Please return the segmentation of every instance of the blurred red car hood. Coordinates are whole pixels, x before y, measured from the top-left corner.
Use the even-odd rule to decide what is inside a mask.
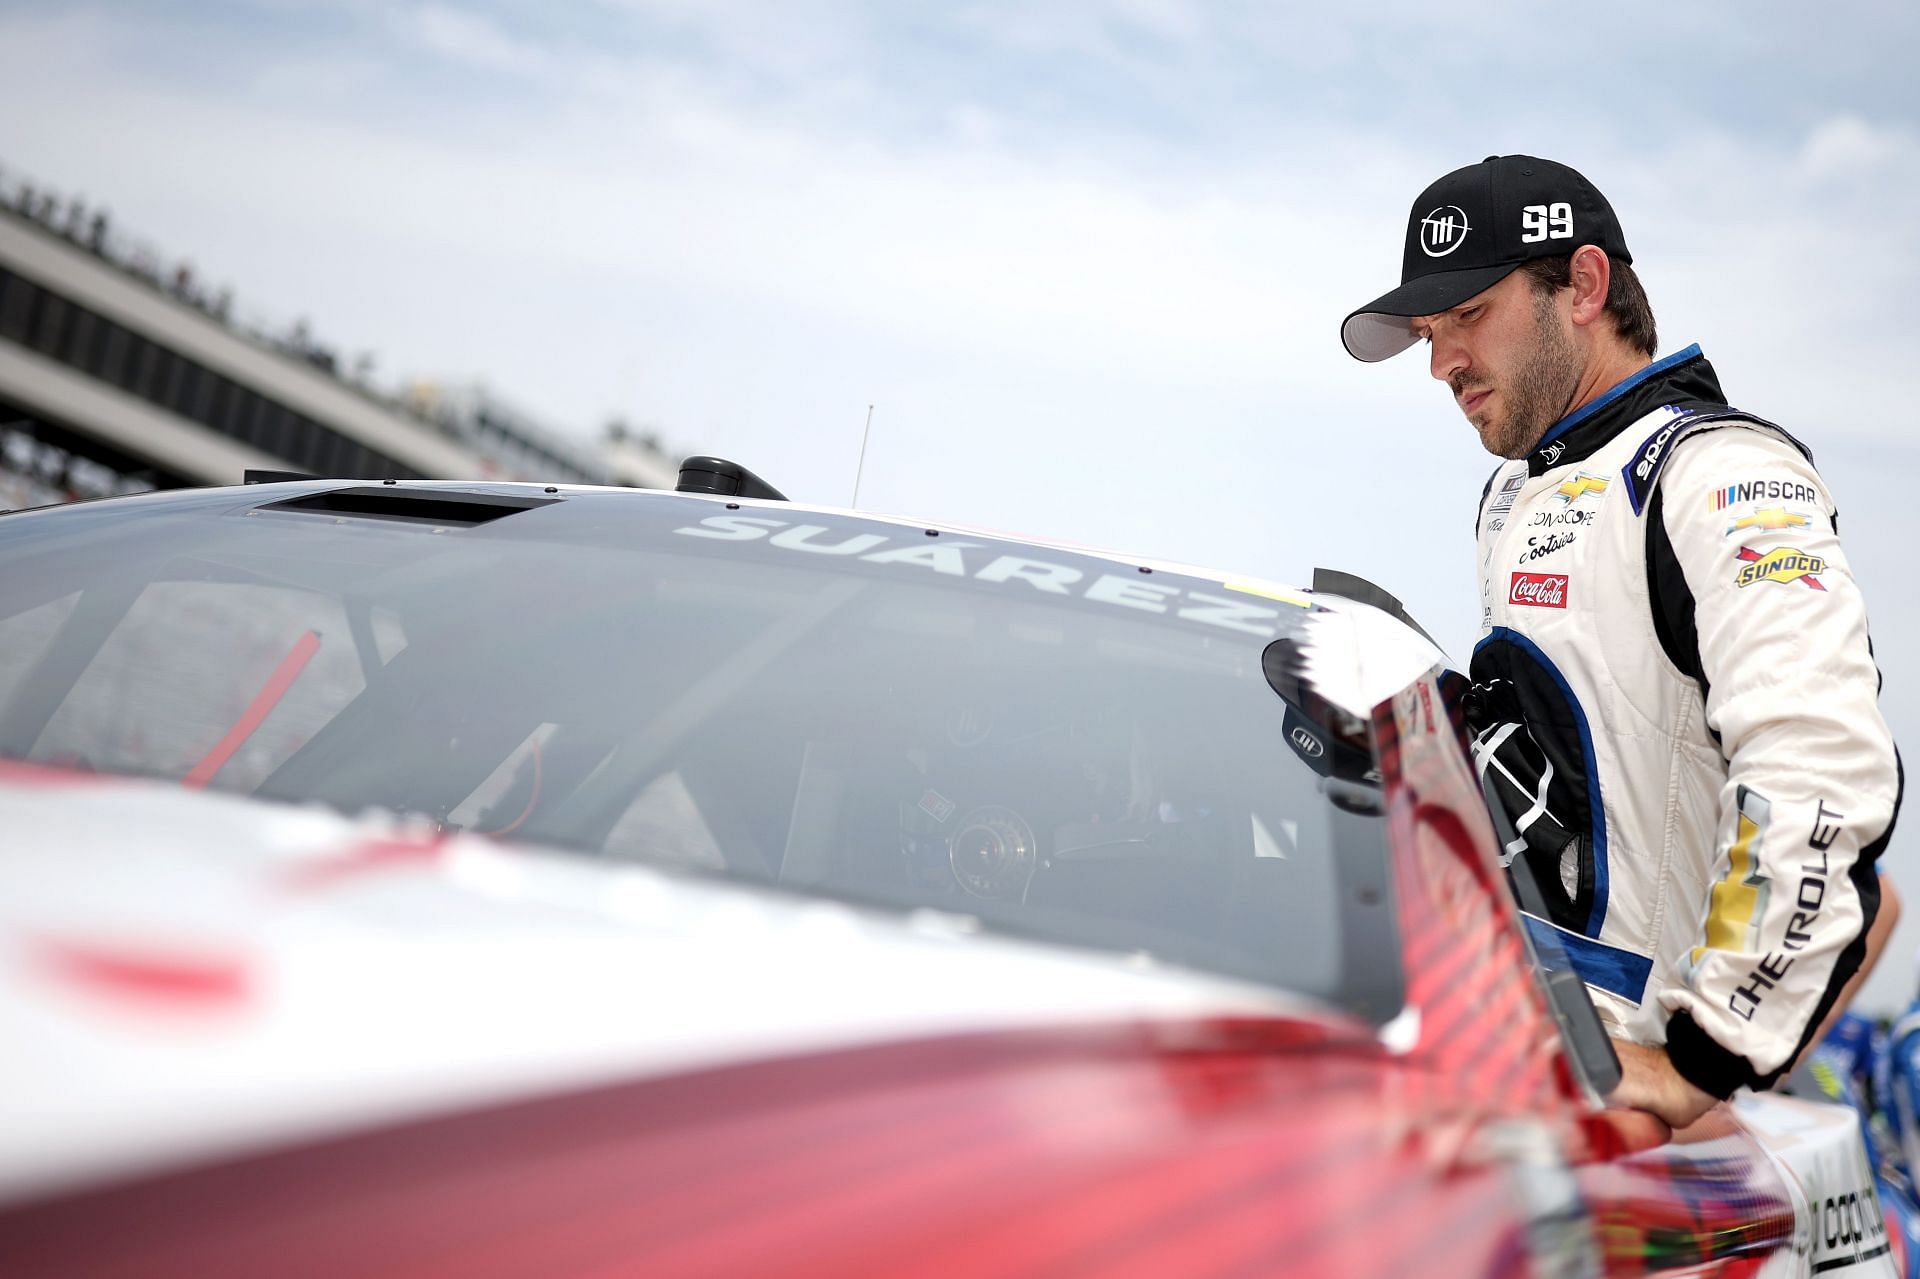
[[[153,784],[0,764],[0,1058],[0,1201],[432,1115],[586,1087],[883,1042],[1047,1028],[1206,1025],[1223,1020],[1288,1018],[1290,1040],[1372,1043],[1370,1028],[1272,989],[968,932],[964,920],[930,913],[900,916],[523,849]]]

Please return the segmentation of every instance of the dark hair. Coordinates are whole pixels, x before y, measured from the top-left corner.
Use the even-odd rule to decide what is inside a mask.
[[[1651,358],[1657,348],[1655,319],[1643,287],[1629,264],[1620,258],[1610,254],[1610,282],[1604,310],[1612,316],[1616,333]],[[1571,254],[1526,262],[1521,268],[1531,280],[1537,294],[1548,295],[1571,284]]]

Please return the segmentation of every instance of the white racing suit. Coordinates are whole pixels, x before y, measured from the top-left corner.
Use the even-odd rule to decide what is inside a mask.
[[[1678,1073],[1714,1096],[1772,1084],[1812,1034],[1860,963],[1879,898],[1874,862],[1890,836],[1901,790],[1899,758],[1880,712],[1864,604],[1838,540],[1835,508],[1806,451],[1782,430],[1726,407],[1711,367],[1695,347],[1653,364],[1557,424],[1529,457],[1501,466],[1482,499],[1477,527],[1484,630],[1472,660],[1468,712],[1478,763],[1520,833],[1507,853],[1526,857],[1547,897],[1549,919],[1526,917],[1528,928],[1553,932],[1615,1036],[1666,1046]]]

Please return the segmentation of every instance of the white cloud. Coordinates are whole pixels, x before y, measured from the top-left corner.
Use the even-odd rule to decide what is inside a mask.
[[[1276,387],[1297,402],[1443,419],[1448,409],[1416,370],[1349,368],[1333,337],[1339,315],[1395,282],[1403,209],[1436,165],[1405,136],[1321,127],[1277,136],[1239,165],[1166,158],[1152,138],[1108,138],[1068,160],[996,124],[991,104],[969,109],[965,145],[919,142],[741,97],[682,59],[608,52],[560,57],[470,15],[436,6],[411,11],[412,28],[442,56],[525,71],[548,95],[479,129],[414,127],[398,99],[388,118],[341,117],[272,99],[240,112],[218,97],[73,60],[94,38],[56,32],[62,81],[90,85],[65,114],[33,127],[42,154],[146,193],[182,229],[177,242],[249,290],[277,288],[282,308],[335,316],[342,341],[380,345],[387,367],[435,373],[460,338],[481,343],[495,384],[582,427],[613,409],[700,432],[741,411],[781,418],[782,439],[805,438],[805,420],[728,396],[746,358],[725,329],[654,322],[654,298],[692,299],[759,337],[759,368],[790,367],[783,353],[808,348],[808,377],[861,405],[877,382],[908,396],[924,381],[889,377],[888,366],[932,350],[985,389],[999,366],[1046,382],[1012,404],[983,392],[977,413],[1048,412],[1028,425],[1029,443],[1066,455],[1083,447],[1084,431],[1059,411],[1094,386],[1131,386],[1135,401],[1207,391],[1215,415],[1246,421],[1266,413]],[[1883,402],[1905,382],[1899,360],[1875,361],[1841,387],[1795,375],[1847,319],[1889,307],[1884,272],[1832,273],[1836,218],[1856,211],[1795,177],[1811,155],[1854,154],[1896,135],[1854,123],[1815,131],[1798,150],[1720,130],[1649,147],[1586,146],[1580,162],[1614,196],[1671,339],[1702,338],[1755,404],[1790,418],[1817,407],[1829,429],[1897,430],[1881,416],[1834,411]],[[368,292],[431,276],[437,284],[400,325]],[[701,373],[639,375],[611,336],[627,328],[653,333],[653,365]],[[547,328],[586,277],[606,287],[571,310],[580,333],[561,342]],[[735,41],[766,43],[765,32],[673,10]],[[818,50],[854,48],[866,37],[837,26],[816,34]],[[862,335],[861,346],[815,351],[808,338],[826,330]],[[16,69],[30,92],[57,92],[28,65]],[[1550,138],[1513,137],[1502,149],[1552,150]],[[1687,197],[1673,176],[1682,169],[1710,197]],[[1072,11],[1088,23],[1112,18],[1109,4]],[[488,283],[515,279],[510,305]],[[1892,330],[1856,341],[1892,345]]]
[[[1201,35],[1209,26],[1207,6],[1187,0],[1111,0],[1111,8],[1117,19],[1151,36],[1177,42],[1191,41]]]
[[[1798,159],[1801,173],[1815,181],[1869,174],[1900,167],[1911,173],[1920,154],[1913,135],[1903,130],[1879,127],[1857,116],[1845,115],[1825,120],[1813,129],[1800,149]]]
[[[479,13],[439,3],[430,3],[394,11],[395,25],[429,52],[453,62],[477,69],[521,73],[538,69],[543,62],[533,45],[511,38],[491,19]]]
[[[182,249],[230,252],[249,280],[281,277],[268,260],[293,236],[312,254],[347,254],[373,279],[436,256],[569,280],[589,271],[632,283],[635,312],[651,288],[731,300],[731,306],[807,314],[977,360],[1012,359],[1074,379],[1122,368],[1132,380],[1330,397],[1350,390],[1332,334],[1339,315],[1394,282],[1400,219],[1410,194],[1433,176],[1434,156],[1404,134],[1318,126],[1275,136],[1235,165],[1168,154],[1155,138],[1096,132],[1082,149],[1006,127],[993,99],[956,107],[944,136],[910,143],[877,128],[757,100],[665,53],[555,52],[474,13],[437,3],[405,11],[405,29],[438,57],[530,76],[542,95],[473,129],[411,123],[403,83],[385,85],[391,121],[309,111],[297,95],[236,106],[179,84],[155,85],[84,52],[104,43],[87,28],[37,28],[58,57],[13,69],[27,92],[63,92],[38,65],[61,66],[60,82],[89,84],[66,112],[31,129],[42,153],[147,190],[221,234]],[[1798,178],[1849,171],[1908,144],[1899,132],[1842,116],[1816,128],[1796,151],[1724,131],[1632,148],[1586,142],[1580,162],[1613,194],[1635,242],[1672,333],[1722,334],[1770,352],[1762,366],[1792,368],[1781,355],[1825,341],[1838,314],[1871,314],[1888,303],[1877,276],[1823,277],[1830,255],[1807,250],[1838,240],[1836,196]],[[767,65],[854,65],[870,34],[859,20],[821,22],[822,5],[761,24],[666,0],[641,5]],[[1204,23],[1191,6],[1110,0],[1031,16],[1002,41],[1093,39],[1125,19],[1191,40]],[[497,369],[498,380],[569,414],[617,399],[614,374],[591,365],[583,353]],[[314,66],[301,50],[263,64],[257,85],[277,89],[273,69]],[[411,365],[408,335],[375,331],[394,365]],[[514,317],[525,305],[492,316],[500,332],[535,346]],[[465,328],[479,300],[445,299]],[[1685,196],[1673,177],[1682,168],[1708,197]],[[1765,305],[1785,291],[1801,295],[1792,307]],[[1551,152],[1551,137],[1511,142]],[[786,41],[790,26],[812,28],[810,39]],[[675,358],[711,360],[712,351],[691,348]],[[853,97],[877,91],[856,75]]]

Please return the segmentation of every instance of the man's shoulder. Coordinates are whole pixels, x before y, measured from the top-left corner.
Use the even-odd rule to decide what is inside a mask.
[[[1643,512],[1656,486],[1666,477],[1666,485],[1697,482],[1701,471],[1731,470],[1742,465],[1776,463],[1812,471],[1812,452],[1784,427],[1752,413],[1722,403],[1696,402],[1669,404],[1650,416],[1621,471],[1635,512]]]
[[[1677,499],[1712,499],[1720,509],[1752,501],[1785,500],[1817,507],[1825,504],[1825,489],[1808,452],[1796,440],[1776,428],[1707,430],[1685,439],[1684,446],[1676,449],[1659,482],[1669,505]]]

